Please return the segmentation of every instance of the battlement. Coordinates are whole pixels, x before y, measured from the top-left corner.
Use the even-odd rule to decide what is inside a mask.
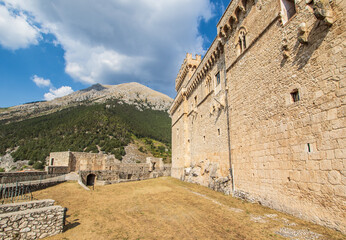
[[[178,74],[176,80],[175,88],[178,93],[183,83],[189,81],[193,74],[196,70],[201,61],[201,55],[195,55],[195,58],[193,58],[192,54],[188,53],[187,53],[185,58],[183,64],[182,64]]]

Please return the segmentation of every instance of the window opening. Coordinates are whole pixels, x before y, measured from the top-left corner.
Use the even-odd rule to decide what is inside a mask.
[[[220,137],[220,129],[218,129],[218,134]]]
[[[307,150],[310,154],[311,151],[311,148],[310,143],[307,143]]]
[[[195,107],[197,107],[197,95],[196,97],[195,95],[194,100]]]
[[[239,38],[238,42],[240,50],[240,54],[241,53],[245,50],[247,46],[246,41],[246,32],[243,30],[242,29],[239,33]]]
[[[300,99],[299,93],[298,89],[296,89],[292,91],[291,94],[291,95],[293,102],[298,102]]]
[[[220,73],[219,71],[216,75],[216,85],[219,85],[220,83]]]
[[[282,18],[282,23],[284,24],[289,21],[288,20],[292,18],[295,13],[296,13],[295,4],[294,0],[281,0]]]

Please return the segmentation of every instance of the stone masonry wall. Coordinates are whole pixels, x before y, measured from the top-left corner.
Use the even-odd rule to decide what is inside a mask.
[[[50,153],[49,161],[48,165],[51,166],[69,166],[70,156],[70,152],[68,151],[66,152],[54,152]]]
[[[37,239],[46,237],[58,234],[63,231],[64,212],[64,208],[60,206],[52,206],[36,209],[26,210],[22,211],[0,214],[0,239]]]
[[[32,171],[28,172],[12,172],[0,173],[0,184],[17,182],[27,181],[31,181],[35,180],[44,179],[48,177],[47,172],[39,171]]]
[[[234,172],[235,194],[244,195],[256,200],[267,206],[290,213],[299,217],[346,232],[345,213],[346,184],[345,168],[346,144],[345,107],[346,83],[344,73],[344,64],[345,50],[343,42],[345,37],[343,13],[341,9],[334,5],[334,11],[336,22],[329,26],[315,17],[310,6],[304,1],[296,1],[297,14],[284,25],[280,22],[280,18],[272,19],[272,23],[265,27],[252,23],[253,19],[260,19],[255,9],[253,17],[250,13],[241,25],[245,26],[249,33],[260,33],[259,39],[252,43],[249,37],[247,50],[236,59],[232,57],[228,63],[227,79],[229,83],[229,98],[231,153]],[[225,45],[226,56],[233,56],[236,52],[235,39],[232,35]],[[298,41],[299,27],[302,23],[306,23],[308,43],[303,44]],[[291,93],[298,89],[300,98],[298,102],[293,101]],[[263,5],[260,12],[267,13],[267,7]],[[277,1],[277,12],[281,9]]]
[[[50,199],[44,199],[46,200],[41,200],[26,202],[16,203],[8,204],[4,204],[0,205],[0,214],[8,213],[11,212],[22,211],[32,209],[36,209],[46,207],[53,206],[55,201]]]
[[[295,0],[295,14],[283,25],[282,20],[282,11],[280,1],[273,0],[267,1],[236,0],[231,2],[218,25],[218,36],[190,79],[181,86],[184,91],[179,92],[171,108],[172,120],[172,176],[185,180],[202,184],[227,193],[233,185],[234,195],[257,201],[262,204],[341,231],[346,232],[346,209],[345,205],[346,195],[346,125],[345,117],[346,113],[345,42],[345,17],[346,2],[341,0],[325,1],[317,0],[311,1]],[[213,90],[207,98],[203,91],[210,77],[215,85],[215,69],[226,72],[222,77],[219,89],[213,84]],[[223,103],[221,95],[226,96],[226,104],[215,112],[206,110],[219,106],[215,102]],[[206,176],[215,179],[220,179],[222,183],[206,184]],[[210,51],[216,47],[221,50],[220,43],[223,48],[223,60],[219,58],[219,51]],[[233,180],[227,173],[228,168],[232,168]],[[226,75],[225,85],[221,82]],[[215,135],[215,129],[220,132]],[[215,172],[217,177],[213,178]]]
[[[165,176],[170,176],[171,170],[171,164],[165,164],[159,169],[154,170],[150,169],[150,164],[143,163],[141,164],[119,164],[115,165],[113,170],[94,170],[80,171],[79,174],[81,177],[82,181],[86,186],[87,180],[88,175],[93,174],[96,176],[96,185],[101,183],[104,184],[108,184],[120,182],[133,181],[143,180],[153,178]]]

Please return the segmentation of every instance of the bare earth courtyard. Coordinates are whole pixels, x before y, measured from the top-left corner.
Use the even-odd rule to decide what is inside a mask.
[[[50,198],[55,200],[57,204],[68,208],[65,231],[66,232],[46,239],[345,239],[345,236],[340,233],[261,206],[257,204],[248,203],[198,185],[187,183],[169,177],[156,179],[95,187],[95,191],[87,191],[74,182],[68,182],[33,193],[36,199],[45,199]]]

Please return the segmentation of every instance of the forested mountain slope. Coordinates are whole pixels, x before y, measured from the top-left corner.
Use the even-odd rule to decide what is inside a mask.
[[[131,143],[136,144],[141,152],[149,153],[155,156],[165,158],[166,161],[170,162],[171,120],[167,112],[167,108],[158,109],[157,107],[153,107],[149,101],[138,97],[142,93],[135,93],[136,97],[130,99],[117,98],[107,98],[103,101],[88,101],[84,99],[77,105],[68,106],[44,115],[28,118],[24,118],[24,120],[7,118],[0,121],[0,156],[10,152],[15,161],[22,160],[31,160],[30,163],[40,162],[36,165],[42,166],[50,152],[72,150],[70,151],[89,152],[97,153],[101,151],[110,154],[114,154],[116,158],[121,160],[125,153],[124,147]]]

